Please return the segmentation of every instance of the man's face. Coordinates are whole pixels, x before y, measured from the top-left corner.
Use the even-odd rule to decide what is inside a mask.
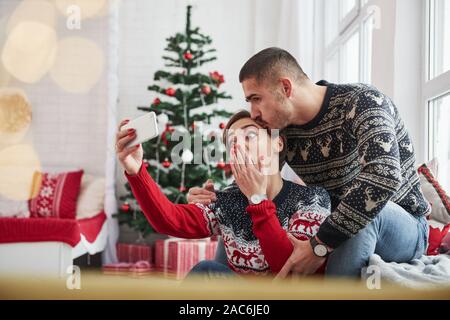
[[[250,103],[250,110],[252,119],[263,125],[273,129],[283,129],[289,125],[289,106],[287,98],[283,93],[281,82],[272,86],[264,82],[259,83],[253,78],[243,80],[242,84],[246,100],[246,101]]]

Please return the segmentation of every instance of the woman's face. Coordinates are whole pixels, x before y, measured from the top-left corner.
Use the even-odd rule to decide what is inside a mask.
[[[270,169],[269,174],[273,174],[279,172],[278,166],[279,162],[278,156],[283,147],[282,139],[274,135],[272,131],[272,137],[266,129],[250,118],[242,118],[232,124],[227,133],[226,132],[228,150],[232,150],[237,145],[239,145],[246,155],[250,157],[254,163],[258,163],[258,159],[263,158],[263,164],[266,169]]]

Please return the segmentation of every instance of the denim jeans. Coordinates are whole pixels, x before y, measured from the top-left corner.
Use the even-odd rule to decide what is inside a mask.
[[[369,259],[372,254],[378,254],[385,262],[408,262],[419,257],[425,253],[427,247],[429,231],[428,223],[425,217],[416,218],[410,214],[397,204],[389,201],[383,209],[379,213],[373,221],[352,238],[344,242],[330,254],[327,265],[326,272],[326,276],[336,276],[357,277],[361,277],[361,269],[368,264]]]
[[[208,279],[219,278],[223,278],[232,277],[236,275],[228,266],[218,262],[211,260],[204,260],[195,265],[189,272],[186,277],[187,278],[196,277],[201,276]]]

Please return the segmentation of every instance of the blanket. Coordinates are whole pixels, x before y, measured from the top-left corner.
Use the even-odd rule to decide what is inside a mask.
[[[363,278],[373,275],[375,270],[380,272],[382,282],[384,280],[411,288],[422,288],[440,286],[450,286],[450,255],[446,254],[442,254],[434,256],[423,256],[408,263],[403,263],[387,262],[383,261],[379,255],[374,254],[370,257],[369,264],[370,269],[363,268],[362,273]]]

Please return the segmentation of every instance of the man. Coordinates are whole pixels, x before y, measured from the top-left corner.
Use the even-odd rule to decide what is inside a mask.
[[[252,118],[269,127],[283,129],[287,137],[288,152],[286,161],[306,184],[322,186],[329,192],[332,203],[332,213],[319,228],[317,236],[310,241],[291,240],[294,244],[294,252],[278,275],[284,278],[289,272],[311,274],[328,258],[326,275],[358,277],[372,254],[377,253],[384,261],[407,262],[424,254],[428,239],[428,229],[426,217],[431,208],[420,190],[419,179],[414,167],[415,157],[411,140],[397,109],[389,98],[372,86],[361,84],[332,84],[322,80],[315,84],[306,75],[294,57],[284,50],[277,48],[268,48],[251,57],[242,67],[239,77],[247,100],[250,104]],[[207,190],[208,188],[191,188],[188,201],[214,201],[214,193]]]

